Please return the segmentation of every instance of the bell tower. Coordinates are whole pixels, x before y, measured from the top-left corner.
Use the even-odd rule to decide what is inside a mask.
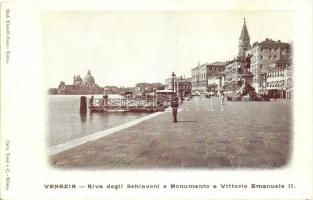
[[[250,39],[246,25],[246,22],[244,17],[244,22],[241,33],[239,40],[239,51],[238,56],[241,57],[245,56],[245,52],[249,49],[251,48],[250,41]]]

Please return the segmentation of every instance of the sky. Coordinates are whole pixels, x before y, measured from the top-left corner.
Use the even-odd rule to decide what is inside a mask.
[[[112,85],[129,87],[141,82],[159,82],[163,83],[166,78],[170,77],[173,71],[178,76],[190,77],[192,68],[196,67],[198,62],[203,63],[232,60],[238,53],[238,45],[244,17],[249,32],[251,45],[256,41],[260,42],[268,38],[285,42],[292,42],[294,33],[294,17],[293,12],[285,11],[256,11],[250,12],[226,11],[93,11],[43,11],[42,16],[42,39],[43,57],[42,62],[44,70],[44,83],[47,88],[57,87],[61,80],[68,84],[72,84],[74,75],[79,75],[83,78],[89,69],[94,77],[96,82],[100,86]]]

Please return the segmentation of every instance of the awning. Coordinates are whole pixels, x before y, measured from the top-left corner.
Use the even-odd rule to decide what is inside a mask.
[[[279,81],[276,81],[275,83],[275,87],[278,87]]]
[[[279,80],[281,81],[275,81],[268,83],[268,87],[283,87],[284,85],[284,80]]]

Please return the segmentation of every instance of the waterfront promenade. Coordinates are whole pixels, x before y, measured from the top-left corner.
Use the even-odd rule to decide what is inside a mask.
[[[215,96],[212,102],[213,112],[210,107],[212,100],[201,97],[197,97],[182,105],[178,117],[178,123],[172,123],[172,112],[165,112],[155,117],[123,130],[54,155],[49,157],[51,165],[59,168],[108,169],[132,169],[171,168],[267,168],[280,167],[288,162],[291,151],[292,117],[291,112],[292,102],[288,100],[280,100],[268,102],[231,102],[225,101],[224,112],[220,108],[219,99]]]

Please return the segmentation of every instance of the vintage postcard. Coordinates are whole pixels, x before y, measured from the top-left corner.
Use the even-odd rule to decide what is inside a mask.
[[[170,1],[166,2],[137,0],[133,2],[98,1],[21,3],[1,3],[1,199],[312,199],[312,66],[312,1],[229,1],[225,2],[211,1]]]

